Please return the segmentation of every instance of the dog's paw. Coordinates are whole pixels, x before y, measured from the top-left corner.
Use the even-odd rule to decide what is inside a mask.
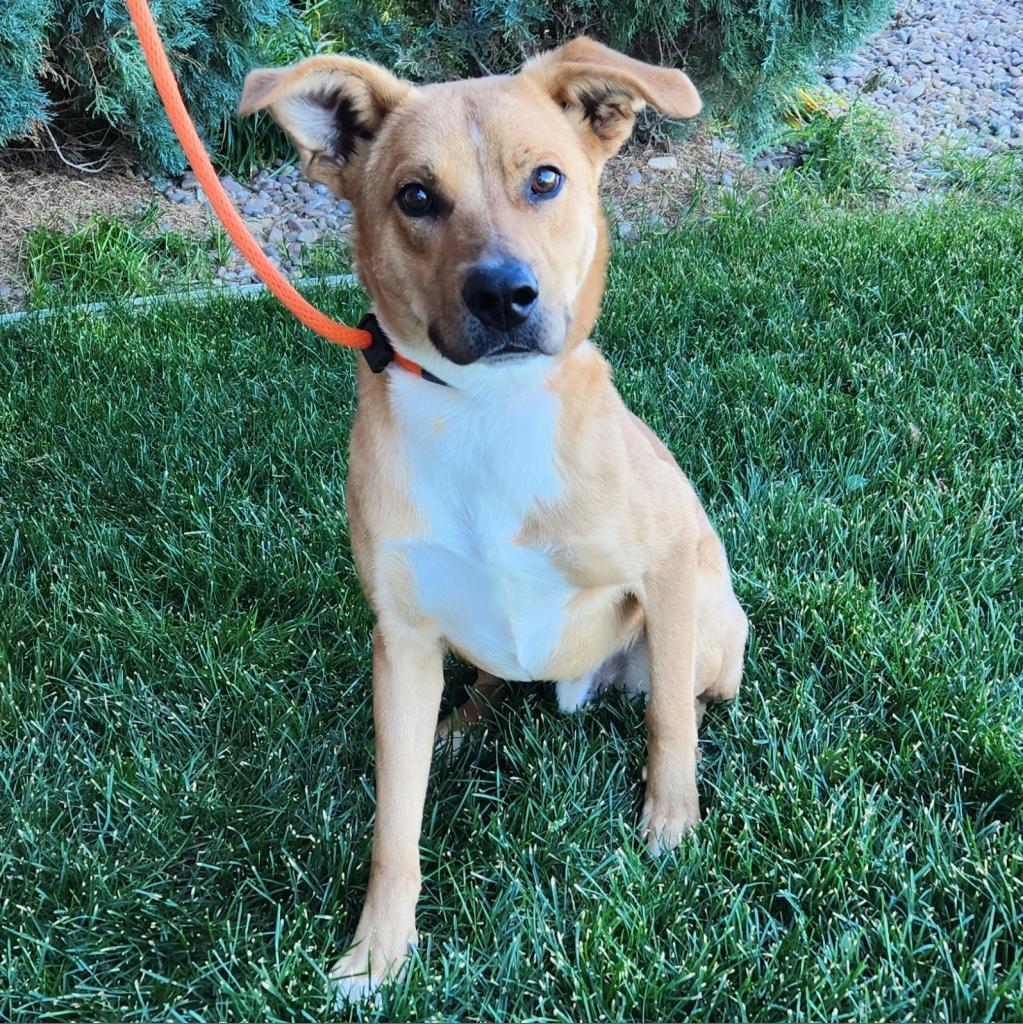
[[[407,966],[410,951],[416,946],[416,932],[385,936],[380,930],[365,938],[357,941],[329,972],[329,978],[336,1006],[340,1007],[349,1002],[358,1002],[377,997],[379,988],[383,985],[399,980]]]
[[[565,714],[571,714],[576,712],[592,700],[594,688],[592,674],[574,680],[558,681],[555,685],[555,692],[559,710]]]
[[[657,856],[676,847],[681,839],[697,827],[701,820],[698,795],[679,792],[659,791],[648,784],[640,825],[640,835],[645,840],[652,855]]]
[[[447,748],[452,755],[458,752],[464,741],[466,732],[468,727],[458,710],[454,710],[439,723],[435,735],[435,748]]]

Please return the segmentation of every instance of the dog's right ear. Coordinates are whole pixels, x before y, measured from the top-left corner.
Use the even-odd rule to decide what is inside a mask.
[[[287,133],[298,150],[302,170],[309,179],[326,184],[337,196],[350,192],[349,172],[365,152],[387,115],[407,98],[413,88],[375,64],[350,57],[325,55],[312,57],[286,68],[253,70],[246,78],[238,110],[241,117],[265,108]]]

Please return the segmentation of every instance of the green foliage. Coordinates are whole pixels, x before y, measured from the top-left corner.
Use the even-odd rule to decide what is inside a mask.
[[[0,5],[0,145],[7,139],[28,132],[33,124],[45,118],[47,111],[47,98],[38,77],[44,59],[45,29],[52,16],[53,6],[51,0],[9,0],[6,4]]]
[[[163,113],[126,10],[121,0],[54,0],[52,6],[38,0],[15,0],[14,29],[24,37],[24,53],[14,57],[0,58],[0,97],[12,96],[11,114],[0,109],[0,142],[31,128],[32,121],[47,116],[39,86],[61,97],[64,116],[87,116],[105,122],[136,147],[145,165],[164,172],[182,170],[186,163]],[[224,125],[232,119],[244,74],[259,61],[256,38],[290,17],[288,0],[229,0],[213,5],[190,0],[163,0],[152,5],[191,115],[213,149],[219,153],[224,145]],[[0,32],[11,15],[0,13]],[[19,5],[25,8],[19,29]]]
[[[799,155],[800,165],[793,173],[815,185],[826,196],[852,198],[868,196],[882,197],[892,190],[895,175],[891,153],[891,146],[895,137],[889,120],[878,110],[856,99],[851,105],[833,110],[823,108],[809,112],[802,124],[783,135],[785,140]]]
[[[773,135],[787,92],[813,78],[819,68],[848,51],[889,13],[892,0],[774,0],[754,5],[737,5],[728,0],[630,0],[602,5],[590,0],[514,0],[452,0],[438,5],[421,0],[306,0],[300,19],[293,16],[287,0],[230,0],[214,6],[190,0],[163,0],[153,6],[190,110],[215,156],[236,167],[250,167],[285,149],[282,138],[261,120],[238,126],[232,115],[244,73],[257,63],[283,63],[325,49],[363,54],[416,81],[512,70],[533,53],[585,31],[640,57],[686,65],[747,145],[761,144]],[[182,170],[184,161],[161,110],[121,0],[14,0],[0,15],[0,63],[0,143],[24,133],[53,114],[50,99],[58,99],[62,116],[90,116],[110,125],[140,152],[144,165],[163,172]]]
[[[686,65],[749,147],[772,138],[788,93],[809,81],[883,23],[893,8],[892,0],[768,0],[755,4],[737,4],[730,0],[626,0],[601,4],[591,0],[516,0],[510,4],[488,0],[453,0],[437,5],[414,0],[319,0],[316,6],[316,24],[332,36],[333,47],[367,55],[415,79],[510,71],[531,55],[586,30],[611,45],[645,59]]]
[[[28,321],[0,335],[0,1020],[329,1020],[1023,1020],[1023,965],[1018,938],[1023,892],[1023,770],[1020,540],[1023,412],[1023,213],[1010,204],[955,200],[926,208],[838,212],[810,194],[754,214],[742,206],[617,249],[598,335],[626,401],[658,431],[692,477],[724,539],[752,630],[745,683],[735,705],[710,709],[701,734],[703,826],[660,864],[647,859],[633,831],[642,801],[643,707],[614,697],[568,719],[534,686],[501,708],[497,722],[434,766],[424,826],[420,953],[406,979],[373,1007],[333,1010],[322,973],[350,935],[366,890],[373,813],[369,619],[350,561],[343,496],[353,391],[351,355],[310,336],[277,304],[236,302]],[[349,323],[364,305],[355,291],[334,291],[315,300]]]

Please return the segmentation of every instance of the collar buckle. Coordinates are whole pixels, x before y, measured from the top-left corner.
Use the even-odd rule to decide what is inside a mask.
[[[395,351],[374,313],[367,313],[359,323],[357,328],[371,335],[371,344],[360,350],[373,374],[380,374],[395,358]],[[449,386],[445,381],[421,367],[417,367],[419,374],[424,380],[444,386]],[[414,369],[416,364],[410,364]]]
[[[358,324],[358,328],[370,334],[372,341],[368,347],[360,350],[372,372],[379,375],[394,359],[394,349],[384,333],[374,313],[367,313]]]

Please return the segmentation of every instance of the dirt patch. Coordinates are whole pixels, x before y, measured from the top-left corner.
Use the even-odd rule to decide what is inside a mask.
[[[603,193],[610,203],[621,234],[628,235],[630,226],[637,227],[644,224],[669,225],[690,214],[707,212],[719,202],[724,190],[734,194],[756,192],[763,188],[764,174],[752,166],[726,142],[714,135],[706,125],[699,125],[686,141],[672,146],[631,146],[609,163],[604,176]]]
[[[22,238],[27,230],[40,224],[65,230],[83,224],[93,215],[130,216],[154,203],[159,208],[159,221],[169,228],[194,237],[207,237],[210,232],[206,211],[200,206],[188,207],[171,203],[147,182],[130,174],[111,172],[93,175],[85,175],[70,171],[33,168],[7,169],[0,168],[0,286],[15,284]]]

